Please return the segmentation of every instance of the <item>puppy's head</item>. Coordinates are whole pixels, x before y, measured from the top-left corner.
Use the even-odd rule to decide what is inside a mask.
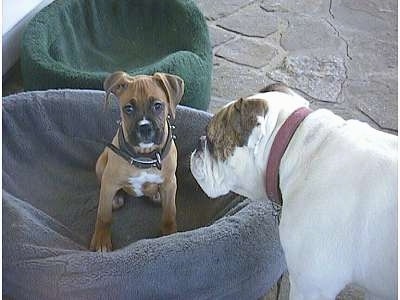
[[[197,147],[191,157],[191,171],[197,181],[204,191],[211,197],[217,197],[232,191],[247,196],[252,194],[252,186],[256,186],[260,182],[255,183],[253,176],[257,168],[255,164],[265,155],[266,146],[276,127],[295,109],[302,106],[308,106],[308,102],[284,86],[275,85],[267,87],[257,94],[246,99],[239,99],[223,107],[210,121],[206,129],[206,135],[201,137]],[[259,178],[258,181],[262,182],[263,178]]]
[[[118,98],[119,102],[121,118],[125,138],[137,152],[149,152],[154,150],[165,142],[167,131],[167,117],[175,118],[176,107],[182,98],[184,91],[184,81],[179,77],[174,75],[161,73],[156,73],[152,76],[145,75],[131,76],[123,72],[118,71],[110,75],[105,79],[104,86],[106,93],[105,105],[108,105],[110,94],[114,94]]]

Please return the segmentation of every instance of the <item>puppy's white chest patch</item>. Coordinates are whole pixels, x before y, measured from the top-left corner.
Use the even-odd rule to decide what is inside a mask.
[[[147,183],[154,184],[160,184],[163,182],[163,178],[159,175],[145,172],[141,172],[139,176],[132,177],[128,179],[129,184],[131,185],[136,195],[139,197],[144,195],[142,190],[143,184]]]

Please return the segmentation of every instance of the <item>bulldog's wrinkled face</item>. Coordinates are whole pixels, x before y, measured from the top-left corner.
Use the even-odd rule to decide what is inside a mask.
[[[132,77],[122,72],[116,72],[109,76],[104,83],[105,89],[108,93],[113,93],[118,97],[120,109],[122,125],[124,136],[128,143],[138,152],[148,152],[152,151],[164,143],[167,136],[167,116],[174,117],[176,107],[183,95],[183,81],[178,77],[173,75],[158,73],[152,76],[142,75]]]
[[[229,104],[220,110],[210,121],[206,129],[206,135],[201,137],[198,145],[191,157],[191,171],[197,181],[205,192],[212,198],[220,196],[229,192],[232,188],[232,184],[234,180],[229,161],[240,148],[246,147],[255,128],[260,127],[268,110],[267,102],[261,99],[240,99]],[[247,162],[237,160],[236,166]]]
[[[211,120],[207,127],[205,136],[201,137],[196,150],[191,155],[191,171],[197,181],[202,188],[210,197],[214,198],[232,191],[253,199],[263,199],[267,197],[265,191],[265,169],[274,135],[280,126],[293,111],[300,107],[309,107],[309,102],[291,90],[286,86],[280,83],[276,83],[268,86],[253,96],[235,101],[222,108]]]

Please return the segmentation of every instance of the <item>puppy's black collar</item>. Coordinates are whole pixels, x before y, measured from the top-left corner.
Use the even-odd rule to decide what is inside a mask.
[[[176,137],[172,131],[176,127],[170,124],[170,116],[168,116],[167,121],[168,133],[167,140],[161,150],[156,150],[145,154],[141,153],[137,153],[129,144],[125,139],[123,132],[123,128],[121,122],[118,131],[118,138],[119,148],[111,143],[106,144],[111,150],[124,159],[129,162],[130,165],[140,168],[145,169],[149,168],[156,167],[160,170],[162,169],[162,160],[166,157],[169,152],[172,142]]]

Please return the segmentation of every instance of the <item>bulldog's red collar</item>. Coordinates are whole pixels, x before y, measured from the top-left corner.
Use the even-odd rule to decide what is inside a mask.
[[[269,155],[266,172],[266,190],[268,198],[272,201],[281,206],[282,206],[283,202],[281,192],[279,186],[279,168],[281,160],[291,139],[299,126],[304,119],[313,111],[308,108],[303,107],[294,111],[286,120],[278,131],[273,142]]]

